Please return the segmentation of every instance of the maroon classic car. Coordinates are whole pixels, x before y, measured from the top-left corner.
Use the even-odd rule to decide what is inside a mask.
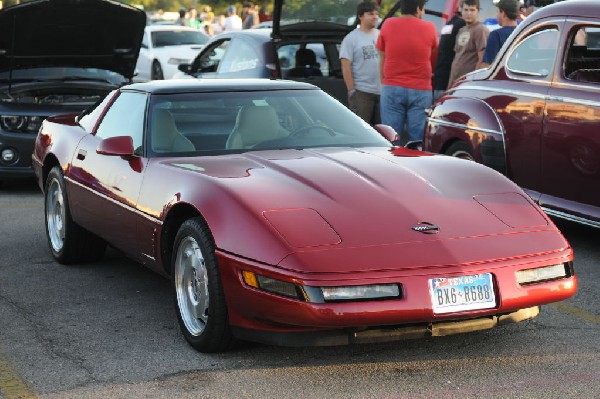
[[[549,214],[600,228],[600,1],[570,0],[542,8],[523,21],[502,48],[493,64],[487,69],[475,71],[458,81],[431,109],[422,148],[429,151],[451,155],[480,162],[505,174],[524,189]]]
[[[52,117],[44,122],[36,141],[33,159],[34,170],[45,195],[45,218],[49,248],[59,263],[76,263],[100,258],[108,244],[172,280],[173,297],[183,335],[199,351],[220,351],[229,348],[234,338],[285,345],[327,345],[372,342],[411,337],[438,336],[490,328],[535,317],[541,305],[573,296],[578,283],[572,267],[573,250],[552,222],[516,184],[500,174],[476,163],[392,146],[390,130],[379,126],[380,133],[314,85],[292,81],[211,79],[158,81],[124,86],[84,114]]]

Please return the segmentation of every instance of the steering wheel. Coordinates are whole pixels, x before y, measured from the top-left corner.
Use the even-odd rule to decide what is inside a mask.
[[[305,134],[310,130],[314,128],[315,129],[319,129],[325,132],[326,132],[332,137],[336,136],[336,131],[327,126],[320,123],[313,123],[308,125],[301,127],[294,131],[289,135],[292,137],[296,137]]]

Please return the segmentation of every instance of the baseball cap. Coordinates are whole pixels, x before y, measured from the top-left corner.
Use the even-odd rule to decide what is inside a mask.
[[[228,7],[227,10],[229,12],[235,12],[236,10],[235,6],[232,5]]]

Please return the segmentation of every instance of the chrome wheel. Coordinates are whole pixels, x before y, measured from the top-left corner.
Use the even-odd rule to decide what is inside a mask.
[[[52,247],[55,252],[59,252],[63,249],[65,236],[65,208],[63,192],[60,184],[57,179],[52,179],[48,186],[46,197],[46,214],[48,235]]]
[[[180,243],[176,254],[174,273],[176,297],[177,305],[179,309],[182,321],[189,333],[194,336],[199,336],[204,330],[208,321],[209,299],[209,286],[208,275],[205,260],[199,244],[193,237],[187,236]]]

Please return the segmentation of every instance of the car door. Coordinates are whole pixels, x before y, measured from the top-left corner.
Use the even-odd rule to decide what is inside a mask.
[[[217,73],[219,78],[266,78],[268,75],[264,61],[263,63],[264,56],[260,54],[264,47],[245,39],[242,35],[238,35],[229,44],[218,67]]]
[[[482,97],[496,112],[503,127],[507,176],[527,191],[537,201],[542,190],[541,179],[541,141],[545,102],[556,64],[557,45],[562,19],[541,22],[524,31],[511,47],[502,55],[506,60],[498,64],[490,87],[486,87],[481,83]]]
[[[147,97],[145,94],[136,92],[121,92],[99,123],[94,134],[89,134],[82,139],[75,152],[70,175],[79,189],[72,199],[79,210],[79,222],[93,232],[107,240],[110,244],[130,254],[137,253],[136,234],[136,224],[139,216],[135,209],[144,173],[144,167],[147,161],[144,157],[143,138]],[[131,136],[137,156],[132,157],[123,157],[98,154],[96,150],[103,139],[117,136]]]
[[[559,53],[565,55],[558,62],[559,73],[555,73],[555,78],[547,96],[542,142],[542,164],[543,194],[540,201],[543,206],[551,209],[550,213],[564,211],[600,221],[600,53],[600,20],[588,19],[569,19],[565,25],[561,39],[564,50]]]

